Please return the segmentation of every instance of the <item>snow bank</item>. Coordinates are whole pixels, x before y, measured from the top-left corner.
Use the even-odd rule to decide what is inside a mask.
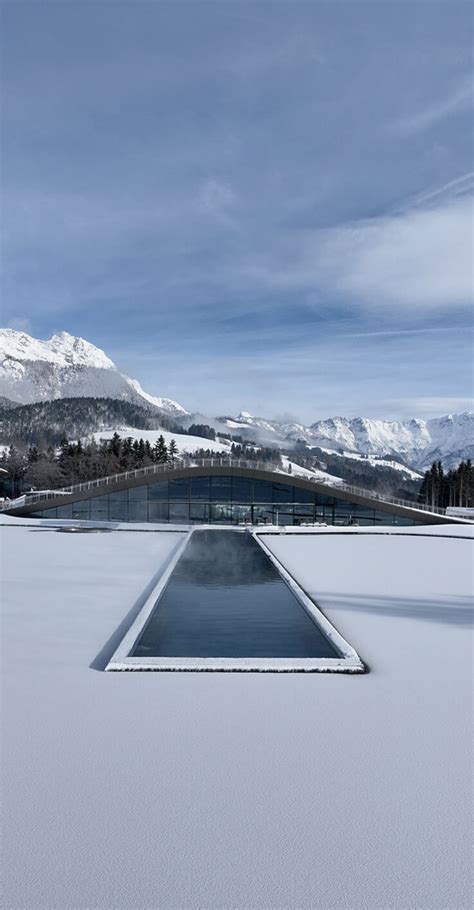
[[[4,904],[12,910],[86,910],[148,910],[157,906],[169,910],[304,910],[442,910],[469,907],[472,710],[472,643],[466,625],[468,541],[424,536],[361,534],[265,535],[265,539],[371,667],[364,676],[319,675],[102,673],[90,668],[172,550],[178,535],[148,533],[60,534],[50,526],[9,524],[0,528],[2,538],[4,859],[6,878]]]
[[[111,439],[116,431],[123,438],[142,439],[149,442],[151,446],[154,446],[160,436],[164,437],[167,446],[173,438],[177,445],[179,453],[191,453],[198,449],[208,449],[212,452],[229,454],[230,446],[230,442],[220,442],[206,439],[202,437],[173,433],[162,429],[156,430],[143,430],[125,426],[116,428],[99,431],[93,434],[94,438],[99,442],[104,439]]]

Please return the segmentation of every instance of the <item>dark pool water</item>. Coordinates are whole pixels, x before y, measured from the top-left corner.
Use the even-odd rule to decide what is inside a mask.
[[[284,582],[264,552],[249,534],[229,531],[207,530],[194,532],[168,583],[134,649],[133,656],[218,657],[340,657]]]

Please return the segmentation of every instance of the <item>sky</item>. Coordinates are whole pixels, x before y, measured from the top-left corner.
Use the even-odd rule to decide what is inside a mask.
[[[308,423],[327,416],[431,417],[471,407],[473,338],[472,199],[474,190],[472,4],[465,2],[243,2],[21,2],[3,2],[2,45],[2,324],[45,339],[62,329],[102,346],[123,372],[138,379],[149,393],[174,398],[191,411],[217,415],[246,411],[268,417],[293,417]]]

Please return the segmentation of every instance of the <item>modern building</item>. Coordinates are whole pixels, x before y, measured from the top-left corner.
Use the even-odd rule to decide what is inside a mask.
[[[39,492],[12,503],[6,511],[11,515],[82,520],[124,522],[148,522],[182,524],[208,523],[217,524],[264,524],[297,525],[323,522],[329,525],[409,525],[459,522],[459,517],[445,515],[444,510],[429,510],[424,506],[389,498],[384,499],[378,494],[341,484],[334,486],[270,470],[265,466],[247,466],[212,463],[208,461],[199,465],[174,467],[158,465],[78,485],[59,491]]]

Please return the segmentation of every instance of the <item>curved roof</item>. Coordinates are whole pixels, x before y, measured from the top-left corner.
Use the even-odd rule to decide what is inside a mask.
[[[58,495],[49,495],[44,498],[6,510],[8,514],[19,516],[31,515],[40,510],[96,497],[114,491],[119,491],[144,485],[183,477],[200,476],[236,476],[269,481],[275,483],[285,484],[331,497],[337,500],[349,502],[406,518],[431,524],[440,523],[459,523],[459,519],[429,511],[425,507],[401,501],[380,498],[375,492],[357,489],[346,484],[330,485],[291,474],[268,470],[262,467],[256,467],[215,464],[207,464],[180,466],[157,465],[120,475],[115,475],[56,491]]]

